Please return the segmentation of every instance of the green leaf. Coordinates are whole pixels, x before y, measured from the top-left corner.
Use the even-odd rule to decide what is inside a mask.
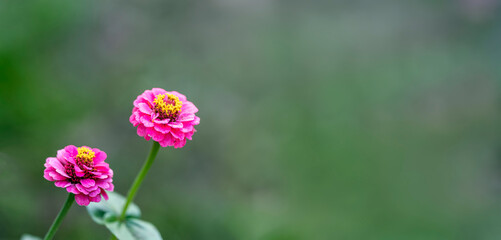
[[[134,218],[128,218],[121,225],[118,221],[113,222],[109,222],[105,223],[106,227],[120,240],[163,240],[159,232],[154,225],[151,224],[151,223]]]
[[[117,193],[111,192],[107,192],[109,197],[108,201],[103,199],[100,203],[91,203],[87,206],[87,210],[92,219],[97,223],[102,225],[108,222],[112,222],[117,221],[125,204],[126,200],[123,196]],[[139,218],[141,214],[140,210],[136,204],[131,203],[128,208],[126,212],[126,218]]]
[[[42,240],[42,238],[28,234],[24,234],[22,235],[20,240]]]
[[[118,239],[123,240],[162,240],[162,238],[155,226],[148,222],[138,219],[141,214],[140,209],[133,203],[130,204],[126,212],[126,219],[122,222],[118,221],[126,201],[126,199],[118,193],[108,192],[109,200],[104,200],[98,203],[90,203],[87,207],[88,213],[96,223],[106,226]],[[31,240],[30,238],[25,240]]]

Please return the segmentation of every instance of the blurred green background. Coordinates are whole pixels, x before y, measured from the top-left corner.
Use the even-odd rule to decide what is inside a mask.
[[[161,150],[135,201],[143,210],[143,219],[155,223],[165,240],[229,240],[426,239],[501,239],[501,147],[500,143],[501,49],[501,6],[498,0],[405,1],[373,0],[340,1],[258,0],[146,0],[71,1],[61,0],[0,0],[0,239],[18,239],[24,233],[43,236],[65,200],[66,192],[43,178],[44,160],[68,144],[98,147],[108,153],[108,161],[115,172],[115,191],[125,194],[148,153],[151,143],[139,137],[129,121],[133,100],[146,89],[157,87],[182,92],[198,106],[201,122],[193,139],[183,149],[165,148]],[[107,239],[110,235],[106,229],[93,223],[83,207],[74,205],[55,239]]]

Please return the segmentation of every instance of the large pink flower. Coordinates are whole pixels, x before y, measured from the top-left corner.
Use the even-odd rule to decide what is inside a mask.
[[[194,126],[200,124],[200,118],[194,114],[199,111],[194,104],[186,99],[184,95],[175,91],[169,92],[159,88],[154,88],[151,90],[147,90],[136,98],[134,105],[129,121],[136,127],[138,135],[149,141],[151,137],[155,141],[159,142],[162,147],[173,146],[177,148],[183,147],[186,143],[187,139],[191,140],[195,130]]]
[[[78,204],[86,206],[91,202],[97,202],[101,201],[101,195],[107,200],[108,196],[105,190],[109,191],[113,191],[114,187],[112,183],[113,171],[109,168],[109,164],[104,162],[107,157],[106,153],[96,148],[91,148],[84,146],[78,148],[70,144],[57,152],[57,157],[50,157],[46,159],[44,174],[44,178],[50,181],[54,181],[57,187],[65,188],[69,192],[75,194],[75,199]]]

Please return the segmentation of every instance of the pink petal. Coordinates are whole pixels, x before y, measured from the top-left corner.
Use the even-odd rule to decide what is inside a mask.
[[[180,114],[177,120],[180,121],[184,122],[191,121],[195,119],[195,114],[191,113],[183,113],[181,114]]]
[[[67,162],[72,164],[76,164],[74,157],[70,157],[66,158]]]
[[[91,197],[95,197],[99,195],[101,193],[101,189],[97,189],[95,190],[91,192],[90,192],[89,196]]]
[[[67,159],[68,153],[63,149],[57,151],[57,157],[56,159],[63,164],[66,164],[67,162],[66,157]]]
[[[97,163],[93,166],[95,167],[97,171],[104,172],[106,172],[110,170],[109,165],[108,163],[104,162],[99,162],[101,163]]]
[[[184,139],[184,134],[179,130],[181,129],[171,129],[170,134],[175,138],[180,139]]]
[[[129,119],[130,123],[134,125],[134,126],[138,126],[136,125],[140,123],[136,120],[136,116],[135,114],[131,114],[130,118]]]
[[[186,102],[183,102],[183,104],[181,112],[194,113],[198,112],[198,108],[192,103],[188,101],[184,101]]]
[[[154,88],[151,90],[155,96],[160,95],[158,94],[163,94],[167,93],[164,89],[158,88]]]
[[[154,131],[156,132],[150,136],[154,139],[153,140],[158,142],[163,140],[164,138],[164,134],[162,134],[158,132]]]
[[[176,96],[182,101],[184,101],[182,102],[186,101],[186,96],[176,91],[170,91],[172,92],[167,92]]]
[[[79,194],[77,195],[75,195],[75,199],[78,205],[85,206],[86,206],[90,203],[90,199],[85,195]]]
[[[92,179],[83,179],[81,180],[80,181],[80,182],[84,187],[89,188],[94,186],[95,185],[95,181]]]
[[[146,127],[153,127],[154,125],[154,124],[151,119],[152,118],[148,119],[148,117],[144,116],[142,118],[141,116],[141,120],[140,118],[142,124]]]
[[[196,120],[192,121],[192,125],[198,125],[200,122],[200,118],[196,116],[195,115],[195,119]]]
[[[97,154],[95,154],[95,158],[93,160],[95,164],[101,163],[102,162],[107,158],[107,154],[103,151],[95,151],[95,150],[93,151]]]
[[[139,136],[144,137],[146,134],[146,127],[142,126],[144,125],[139,125],[137,129],[137,133]]]
[[[65,180],[69,178],[67,177],[61,176],[60,174],[54,171],[52,171],[48,173],[50,177],[51,176],[54,180],[58,181],[56,180]]]
[[[185,133],[185,138],[191,140],[192,140],[192,136],[194,133],[194,131],[187,133]]]
[[[100,202],[101,201],[101,197],[99,194],[98,196],[92,197],[90,197],[90,201],[93,202]]]
[[[54,181],[55,180],[51,177],[53,176],[50,176],[49,172],[44,171],[44,178],[50,181]]]
[[[141,97],[149,102],[149,103],[153,103],[155,97],[152,91],[151,90],[147,90],[142,94],[139,96]]]
[[[183,123],[179,122],[171,122],[167,124],[169,125],[167,126],[170,126],[172,128],[181,128],[183,127]]]
[[[184,125],[182,129],[180,130],[185,133],[190,132],[192,132],[194,128],[192,125],[187,125],[187,126],[183,124]]]
[[[86,165],[82,165],[84,171],[87,170],[88,171],[93,169],[93,168]]]
[[[170,118],[167,118],[162,120],[158,119],[155,119],[154,122],[158,124],[166,124],[170,122]]]
[[[138,110],[133,113],[135,117],[135,120],[140,123],[140,118],[143,114],[137,109]]]
[[[96,185],[104,189],[109,188],[110,184],[104,180],[98,180],[96,183]]]
[[[100,188],[97,186],[92,186],[94,187],[87,188],[87,191],[90,193]]]
[[[76,187],[74,186],[76,185],[71,185],[66,188],[67,192],[75,194],[80,194],[80,193]]]
[[[113,191],[114,189],[114,185],[112,183],[108,183],[110,184],[108,188],[104,189],[108,191]]]
[[[181,139],[183,140],[176,140],[174,146],[175,148],[179,148],[183,147],[186,143],[186,139]]]
[[[76,156],[78,153],[77,147],[73,145],[69,145],[65,147],[64,149],[68,154],[69,152],[70,156]]]
[[[162,124],[160,125],[158,124],[154,126],[155,130],[159,132],[164,134],[169,133],[170,129],[171,129],[168,125]]]
[[[138,106],[139,110],[144,113],[149,115],[150,113],[151,115],[152,110],[147,104],[143,103],[139,103]]]
[[[79,177],[81,177],[85,175],[85,172],[76,165],[74,166],[75,172],[75,174]]]
[[[169,134],[167,134],[163,141],[159,142],[162,147],[173,146],[174,144],[173,137]]]
[[[68,181],[64,180],[60,181],[56,181],[55,183],[55,186],[63,188],[65,188],[71,185],[72,184]]]
[[[107,200],[109,199],[108,195],[105,190],[101,190],[101,194],[104,199]]]
[[[70,177],[66,174],[66,172],[65,167],[55,158],[49,158],[51,159],[46,159],[48,160],[50,165],[55,168],[56,172],[68,178]]]
[[[75,185],[78,191],[82,193],[87,195],[88,194],[90,193],[80,184],[79,183],[75,184]]]

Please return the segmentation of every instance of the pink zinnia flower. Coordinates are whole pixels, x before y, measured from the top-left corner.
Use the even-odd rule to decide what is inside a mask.
[[[137,129],[137,134],[147,140],[151,138],[159,143],[162,147],[173,146],[177,148],[183,147],[186,143],[187,139],[191,140],[195,130],[194,126],[200,124],[200,118],[194,114],[199,111],[194,104],[186,99],[184,95],[175,91],[169,92],[159,88],[154,88],[151,90],[147,90],[142,94],[138,96],[134,103],[134,107],[129,120]]]
[[[54,181],[57,187],[65,188],[69,192],[75,194],[75,199],[78,204],[86,206],[91,202],[101,202],[101,195],[107,200],[108,196],[105,190],[109,191],[113,191],[114,186],[112,183],[113,171],[109,168],[109,164],[103,161],[107,158],[106,153],[96,148],[91,148],[84,146],[78,148],[70,144],[57,152],[57,157],[50,157],[46,159],[44,174],[44,178],[50,181]]]

